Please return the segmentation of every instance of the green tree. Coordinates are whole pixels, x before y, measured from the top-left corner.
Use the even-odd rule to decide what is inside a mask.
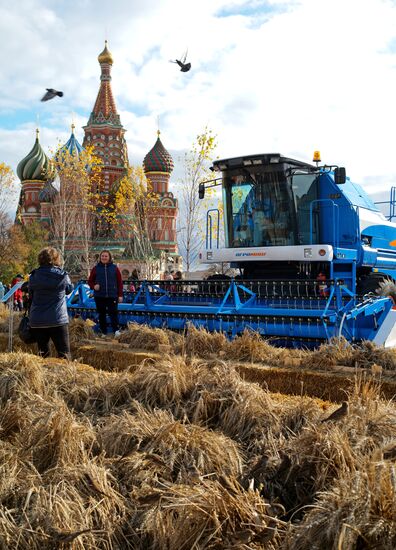
[[[28,252],[24,269],[25,273],[30,273],[37,265],[37,260],[38,254],[42,248],[48,244],[48,232],[39,222],[35,221],[23,226],[23,231],[25,239],[25,242],[28,248]]]
[[[199,184],[206,180],[212,179],[213,177],[209,169],[211,163],[214,159],[215,150],[217,146],[216,135],[213,135],[212,130],[205,127],[204,131],[198,135],[191,149],[184,157],[184,175],[179,184],[179,198],[180,212],[178,220],[178,228],[180,248],[183,256],[184,264],[186,271],[190,271],[195,265],[197,261],[199,250],[203,247],[204,233],[204,212],[208,207],[209,202],[214,198],[214,191],[210,189],[206,196],[206,201],[200,200],[198,194]]]
[[[114,195],[114,200],[111,207],[107,209],[107,214],[110,224],[115,230],[115,237],[127,243],[125,254],[145,265],[145,273],[150,277],[154,256],[154,252],[151,242],[152,230],[156,223],[159,198],[158,194],[154,193],[148,181],[142,168],[131,166],[128,170],[126,176],[118,182]]]
[[[4,213],[0,213],[0,281],[10,283],[13,277],[18,273],[24,273],[25,271],[29,250],[22,227],[18,225],[14,225],[10,217]]]
[[[59,191],[52,201],[50,212],[51,225],[50,230],[50,242],[59,249],[64,259],[66,268],[75,271],[89,272],[91,246],[94,226],[99,212],[103,206],[102,179],[101,173],[102,161],[94,155],[93,147],[86,147],[81,153],[75,154],[61,148],[54,154],[54,160],[59,180]]]

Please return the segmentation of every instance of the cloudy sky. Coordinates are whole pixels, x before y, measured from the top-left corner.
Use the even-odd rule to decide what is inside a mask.
[[[100,69],[97,59],[107,37],[114,58],[112,86],[121,119],[126,129],[130,161],[139,164],[155,141],[159,116],[162,141],[174,157],[175,163],[207,124],[218,136],[218,156],[224,157],[263,152],[277,152],[310,162],[314,149],[320,149],[324,163],[346,165],[348,175],[372,192],[382,191],[396,184],[396,2],[392,0],[114,0],[0,0],[0,159],[14,168],[33,146],[37,119],[41,130],[41,142],[46,150],[67,139],[73,117],[80,141],[98,90]],[[169,60],[181,55],[186,48],[193,69],[184,75]],[[64,98],[41,104],[40,99],[47,86],[64,90]]]

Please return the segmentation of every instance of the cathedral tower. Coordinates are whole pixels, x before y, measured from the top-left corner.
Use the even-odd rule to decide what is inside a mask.
[[[126,142],[124,137],[125,131],[121,123],[113,95],[111,84],[111,70],[113,63],[113,59],[112,55],[108,49],[106,40],[104,50],[99,54],[98,59],[101,69],[100,85],[98,94],[95,103],[87,124],[84,128],[85,134],[82,147],[93,146],[95,155],[101,158],[103,162],[102,172],[105,192],[110,193],[115,183],[125,175],[128,164],[128,158]]]
[[[37,128],[36,133],[36,139],[32,149],[25,158],[20,161],[17,167],[17,174],[22,184],[22,188],[17,213],[17,218],[22,224],[26,224],[32,221],[41,221],[41,212],[42,192],[45,187],[47,191],[55,176],[55,168],[52,162],[47,156],[41,146],[39,140],[39,131]]]
[[[150,238],[153,248],[157,250],[162,250],[172,255],[178,255],[178,249],[176,235],[176,223],[178,211],[178,204],[177,200],[169,190],[169,181],[174,166],[172,158],[161,142],[160,133],[158,130],[158,137],[153,147],[147,154],[143,162],[144,171],[152,191],[158,195],[158,203],[153,210],[149,224],[150,230]]]

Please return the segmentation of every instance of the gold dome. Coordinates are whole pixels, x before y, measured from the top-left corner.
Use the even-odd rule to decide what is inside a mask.
[[[99,63],[107,63],[112,65],[113,63],[113,59],[112,55],[108,49],[107,46],[107,41],[106,39],[104,50],[99,54],[98,59]]]

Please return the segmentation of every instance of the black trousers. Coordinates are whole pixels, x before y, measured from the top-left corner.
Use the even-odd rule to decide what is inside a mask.
[[[44,357],[49,357],[49,344],[50,338],[53,342],[59,357],[69,359],[70,357],[70,349],[68,323],[66,325],[42,328],[32,328],[31,330],[35,337],[38,346],[39,354]]]
[[[118,298],[99,297],[95,297],[95,301],[98,314],[99,318],[99,325],[100,329],[103,334],[107,334],[107,326],[106,315],[109,315],[113,332],[116,332],[118,329]]]

